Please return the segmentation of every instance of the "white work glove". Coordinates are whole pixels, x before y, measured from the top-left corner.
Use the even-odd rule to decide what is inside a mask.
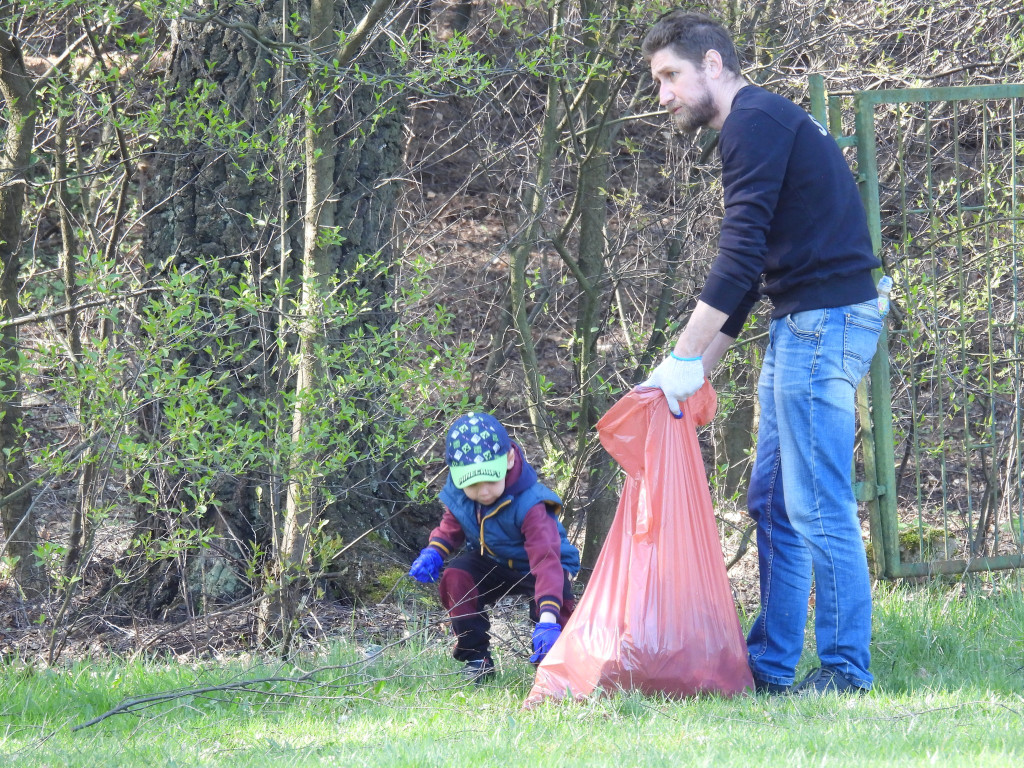
[[[641,386],[658,388],[662,390],[670,410],[676,418],[681,418],[680,404],[699,390],[704,382],[704,371],[701,357],[681,358],[673,352],[659,364]]]

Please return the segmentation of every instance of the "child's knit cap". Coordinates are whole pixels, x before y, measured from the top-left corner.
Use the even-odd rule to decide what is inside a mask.
[[[454,485],[460,489],[479,482],[493,482],[503,479],[508,471],[507,454],[511,446],[510,439],[506,430],[496,418],[486,413],[470,412],[458,418],[449,429],[446,444],[446,459]]]

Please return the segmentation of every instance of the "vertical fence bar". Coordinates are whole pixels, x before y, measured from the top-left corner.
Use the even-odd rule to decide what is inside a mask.
[[[935,348],[930,379],[934,384],[934,395],[927,399],[931,425],[929,434],[930,444],[939,443],[937,451],[940,494],[940,505],[943,527],[943,536],[948,539],[950,535],[948,499],[949,484],[946,441],[942,437],[945,425],[945,414],[943,407],[946,397],[947,377],[942,369],[946,367],[947,341],[940,313],[944,306],[940,303],[943,265],[941,240],[938,236],[941,203],[942,185],[937,182],[935,170],[935,149],[932,138],[934,134],[932,115],[932,100],[924,101],[926,133],[927,140],[925,146],[928,205],[928,238],[932,244],[930,249],[931,263],[932,295],[930,316],[932,325],[930,331]],[[919,527],[923,535],[924,507],[918,509]],[[950,382],[947,387],[952,391],[953,386]]]
[[[984,213],[984,220],[982,248],[985,255],[985,268],[984,295],[986,312],[991,321],[987,324],[986,340],[988,356],[986,369],[987,389],[991,393],[989,398],[985,439],[990,448],[990,457],[987,467],[983,464],[982,469],[985,474],[984,495],[981,502],[981,515],[987,530],[987,521],[991,518],[992,530],[992,552],[998,552],[1000,547],[999,490],[1000,443],[998,431],[998,394],[995,351],[999,348],[997,341],[998,323],[993,285],[998,259],[993,233],[999,213],[991,208],[995,203],[993,195],[993,174],[997,170],[990,167],[992,160],[988,149],[991,138],[990,123],[991,106],[984,104],[982,111],[981,143],[982,149],[981,205]],[[979,530],[979,538],[984,539],[985,530]]]
[[[1019,257],[1022,240],[1018,237],[1020,216],[1024,214],[1024,202],[1018,197],[1017,132],[1018,99],[1013,97],[1010,101],[1010,189],[1012,290],[1014,299],[1011,314],[1011,321],[1014,386],[1014,432],[1013,453],[1008,461],[1007,475],[1015,469],[1015,478],[1008,478],[1007,492],[1016,491],[1017,523],[1016,527],[1018,552],[1024,552],[1024,463],[1024,446],[1021,441],[1024,424],[1024,408],[1021,358],[1022,352],[1021,340],[1022,332],[1020,309],[1024,296],[1021,291],[1020,280],[1021,265]],[[1007,505],[1010,530],[1014,531],[1013,504],[1011,500]]]
[[[811,74],[808,78],[808,87],[810,103],[810,110],[813,117],[823,126],[828,127],[828,123],[826,111],[824,80],[823,76],[819,74]]]
[[[843,123],[842,114],[842,101],[840,97],[836,96],[829,96],[828,101],[828,113],[829,129],[833,136],[838,137],[842,135],[842,127]]]
[[[887,323],[883,323],[877,350],[870,367],[871,400],[874,441],[876,491],[868,503],[872,521],[872,535],[880,534],[881,546],[875,545],[875,554],[880,571],[888,577],[898,576],[899,558],[894,460],[893,453],[893,433]],[[873,249],[876,254],[880,253],[882,244],[878,173],[874,119],[874,103],[859,93],[855,99],[858,178],[862,198],[866,211]]]
[[[953,126],[951,141],[953,148],[953,191],[955,207],[955,216],[952,223],[955,227],[955,245],[957,272],[957,300],[955,304],[958,312],[955,323],[951,323],[951,331],[955,332],[959,355],[958,368],[959,375],[951,389],[957,391],[955,402],[964,403],[967,395],[967,379],[970,375],[971,361],[968,354],[968,330],[967,313],[969,309],[967,302],[970,290],[965,262],[965,214],[963,197],[965,180],[961,176],[963,169],[960,138],[961,134],[959,102],[949,102],[952,110]],[[966,500],[968,551],[974,553],[976,522],[973,489],[972,461],[964,460],[963,466]],[[969,410],[961,406],[961,426],[964,437],[964,450],[968,452],[973,450],[972,426]]]

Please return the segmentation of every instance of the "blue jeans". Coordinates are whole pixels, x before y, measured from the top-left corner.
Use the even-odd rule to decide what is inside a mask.
[[[855,437],[855,390],[874,356],[882,321],[875,300],[850,306],[800,312],[770,321],[768,345],[758,387],[760,410],[757,451],[748,494],[748,510],[757,525],[761,610],[747,638],[750,667],[757,679],[791,686],[802,651],[812,577],[815,584],[815,635],[821,666],[835,669],[855,685],[869,689],[873,679],[870,671],[871,596],[869,575],[851,477]]]

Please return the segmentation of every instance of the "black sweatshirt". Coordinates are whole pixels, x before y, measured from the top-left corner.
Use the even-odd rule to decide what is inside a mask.
[[[730,316],[721,330],[735,339],[761,292],[772,300],[774,318],[801,311],[849,305],[866,301],[877,295],[871,270],[881,266],[872,249],[864,210],[854,178],[835,140],[806,111],[782,97],[750,84],[738,91],[718,137],[722,160],[725,213],[720,233],[719,250],[700,297],[706,303]]]

